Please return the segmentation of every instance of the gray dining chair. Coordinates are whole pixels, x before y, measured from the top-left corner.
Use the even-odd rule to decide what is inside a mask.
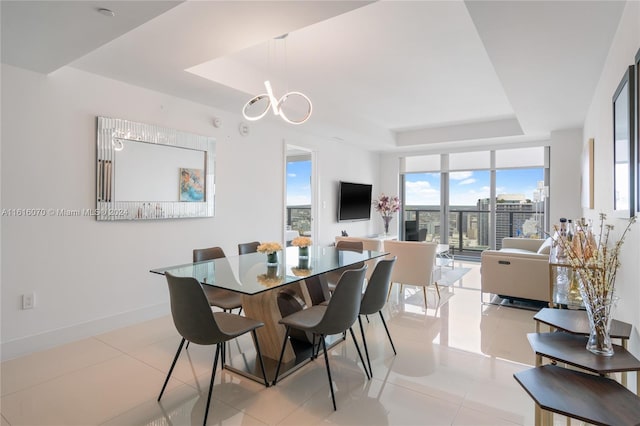
[[[372,274],[362,297],[358,319],[360,329],[368,365],[371,377],[373,376],[371,364],[361,316],[379,313],[383,325],[395,356],[397,353],[383,315],[382,310],[386,302],[387,296],[391,283],[391,274],[396,261],[396,257],[389,259],[385,259],[378,262]]]
[[[202,345],[216,345],[216,350],[212,368],[212,372],[203,424],[206,425],[218,361],[223,345],[228,341],[251,331],[263,377],[265,386],[269,386],[267,380],[262,357],[255,329],[262,327],[264,323],[242,316],[224,312],[213,312],[210,307],[201,285],[194,277],[178,277],[165,273],[170,295],[171,312],[174,324],[182,338],[160,393],[156,401],[161,399],[185,342],[189,341]],[[225,362],[221,358],[221,363]]]
[[[204,284],[203,290],[209,302],[210,306],[214,306],[223,309],[224,312],[232,312],[233,309],[239,308],[239,315],[242,311],[242,296],[238,293]],[[222,248],[218,247],[209,247],[211,248],[195,249],[193,251],[193,263],[223,258],[226,257]]]
[[[352,327],[358,316],[361,304],[362,290],[367,266],[365,265],[358,269],[349,270],[344,272],[333,295],[326,306],[318,305],[296,312],[283,318],[278,322],[286,327],[284,340],[273,384],[276,385],[284,353],[291,328],[312,333],[313,337],[312,352],[315,352],[315,345],[316,337],[318,338],[323,350],[334,410],[336,410],[336,405],[334,391],[325,339],[326,336],[344,333],[349,330],[363,366],[367,379],[370,379],[364,360],[353,331]]]
[[[261,242],[257,241],[252,241],[254,242],[243,243],[239,243],[238,246],[238,254],[241,255],[246,254],[253,253],[257,252],[257,249]]]
[[[341,268],[327,273],[326,272],[325,277],[329,291],[332,293],[335,289],[338,282],[343,273],[348,270],[357,269],[361,268],[364,264],[364,262],[360,262],[356,264],[348,267]],[[358,241],[338,240],[335,246],[337,250],[346,250],[350,251],[363,252],[364,248],[363,241]]]

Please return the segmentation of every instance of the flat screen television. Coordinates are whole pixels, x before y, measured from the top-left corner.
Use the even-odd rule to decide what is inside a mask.
[[[372,201],[372,185],[368,184],[361,184],[341,181],[339,187],[338,214],[338,222],[350,221],[369,220],[371,215]]]

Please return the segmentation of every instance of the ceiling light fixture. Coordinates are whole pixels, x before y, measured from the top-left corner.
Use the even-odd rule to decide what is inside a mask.
[[[258,94],[249,100],[243,107],[242,112],[245,119],[251,121],[257,121],[264,117],[271,107],[274,115],[279,116],[287,123],[296,125],[305,123],[310,118],[313,109],[311,100],[303,93],[296,91],[291,91],[284,94],[279,99],[274,96],[270,80],[265,80],[264,85],[267,93]],[[292,108],[299,110],[302,114],[292,119],[291,111],[285,114],[284,107],[288,100],[298,108]],[[284,52],[285,74],[287,65],[286,54],[286,40],[288,33],[275,38],[275,40],[284,40]]]
[[[292,124],[301,124],[307,121],[310,117],[312,113],[312,105],[311,101],[307,96],[300,92],[293,91],[285,94],[279,99],[274,96],[270,82],[268,80],[264,82],[267,93],[258,95],[248,101],[243,108],[242,112],[244,117],[250,121],[256,121],[264,117],[267,113],[270,106],[273,111],[274,115],[279,116],[286,122]],[[307,106],[307,111],[301,119],[291,119],[286,116],[282,108],[286,100],[293,97],[299,97],[303,99]],[[264,110],[256,114],[251,114],[251,108],[254,104],[258,103],[266,98]]]

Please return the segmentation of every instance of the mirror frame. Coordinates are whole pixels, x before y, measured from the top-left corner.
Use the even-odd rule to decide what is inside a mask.
[[[614,211],[618,213],[622,216],[630,217],[634,215],[635,205],[635,148],[634,138],[635,134],[634,117],[635,102],[634,87],[634,66],[630,65],[627,69],[619,84],[616,89],[612,98],[613,120],[613,146],[614,154],[613,158],[614,188]],[[622,148],[627,150],[629,167],[628,186],[628,208],[621,208],[617,204],[616,196],[617,188],[619,184],[616,180],[616,153],[618,145],[620,141],[617,137],[617,130],[616,128],[618,123],[625,123],[628,128],[628,138],[627,145]],[[627,97],[628,108],[619,116],[616,115],[616,102],[623,97]]]
[[[193,134],[153,125],[108,117],[97,117],[96,188],[96,220],[101,221],[128,220],[143,220],[214,217],[214,209],[215,179],[214,181],[215,138]],[[123,141],[133,141],[201,151],[205,152],[205,202],[157,201],[118,201],[115,192],[115,174],[117,170],[116,155],[116,146],[121,145]]]
[[[640,212],[640,49],[639,49],[635,56],[635,87],[636,91],[635,96],[635,126],[636,148],[636,213]]]

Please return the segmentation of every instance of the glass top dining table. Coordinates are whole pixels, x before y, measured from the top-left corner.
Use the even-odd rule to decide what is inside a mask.
[[[152,269],[150,272],[164,275],[167,272],[180,277],[194,277],[202,284],[209,285],[247,295],[254,295],[316,276],[365,261],[384,256],[387,253],[367,250],[360,251],[340,250],[333,247],[310,246],[307,258],[299,257],[297,247],[289,247],[278,253],[278,265],[268,266],[267,261],[267,255],[263,253],[254,253],[230,256],[213,260]]]
[[[279,365],[278,361],[285,334],[284,326],[280,325],[279,321],[282,317],[276,298],[284,286],[304,297],[309,285],[321,285],[325,273],[385,256],[387,253],[367,250],[359,251],[339,250],[334,247],[310,246],[306,257],[300,256],[298,247],[289,247],[278,253],[278,263],[274,265],[267,265],[267,255],[263,253],[253,253],[233,256],[207,261],[152,269],[150,272],[163,275],[168,272],[176,276],[196,278],[200,283],[236,292],[242,294],[242,306],[246,316],[263,322],[264,326],[257,330],[257,337],[260,344],[268,381],[272,380]],[[244,350],[236,356],[226,356],[226,368],[237,372],[260,382],[264,380],[252,354]],[[309,347],[299,347],[295,349],[291,342],[287,342],[282,357],[282,378],[309,361]],[[319,282],[310,284],[316,277]],[[308,296],[307,303],[312,302]]]

